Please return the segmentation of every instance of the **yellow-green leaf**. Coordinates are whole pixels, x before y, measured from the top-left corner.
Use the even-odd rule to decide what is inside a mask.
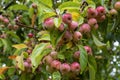
[[[23,44],[16,44],[14,45],[11,46],[17,49],[27,48],[27,45]]]

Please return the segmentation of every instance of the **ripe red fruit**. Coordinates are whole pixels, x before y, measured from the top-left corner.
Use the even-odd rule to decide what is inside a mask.
[[[28,54],[31,54],[32,52],[31,48],[30,50],[29,48],[27,51]]]
[[[97,24],[97,20],[95,18],[91,18],[88,20],[88,24],[92,27],[96,25]]]
[[[101,16],[105,14],[106,12],[104,7],[102,6],[98,6],[96,9],[98,13],[98,17],[100,15]]]
[[[76,51],[73,55],[74,58],[79,59],[80,57],[80,51]]]
[[[80,40],[82,38],[82,34],[78,31],[75,31],[73,35],[73,39],[76,41]]]
[[[65,74],[66,73],[70,72],[70,65],[66,63],[64,63],[60,65],[60,69],[61,73]]]
[[[46,62],[48,64],[52,64],[50,63],[54,60],[53,59],[50,55],[48,55],[44,57],[43,62],[45,63]]]
[[[78,23],[74,21],[73,20],[69,26],[70,30],[74,31],[75,30],[77,29],[79,25],[78,24]]]
[[[114,5],[114,7],[116,10],[120,10],[120,1],[117,1]]]
[[[63,37],[64,41],[68,41],[72,40],[72,34],[68,31],[66,31]]]
[[[88,14],[87,13],[88,18],[92,18],[96,17],[98,13],[97,12],[96,10],[92,8],[88,8],[87,12]]]
[[[9,20],[6,18],[4,18],[3,21],[6,25],[7,24],[9,23]]]
[[[32,65],[25,61],[24,64],[25,67],[28,68],[32,67]]]
[[[64,29],[64,24],[62,22],[58,29],[59,31],[63,32],[65,28]]]
[[[89,33],[91,30],[90,25],[86,23],[82,24],[82,26],[80,28],[80,32],[83,33]]]
[[[80,70],[80,64],[77,62],[73,62],[71,65],[71,71],[74,72],[79,72]]]
[[[34,3],[31,5],[33,6],[31,7],[36,9],[37,7],[38,6]]]
[[[115,9],[111,9],[109,12],[110,16],[111,14],[112,16],[117,14],[117,11]]]
[[[62,15],[62,19],[64,23],[69,24],[72,22],[72,15],[70,13],[66,13]]]
[[[53,18],[47,18],[46,20],[45,18],[43,25],[48,29],[53,29],[54,27],[54,22]]]
[[[107,18],[105,17],[107,16],[104,15],[96,17],[96,18],[98,22],[102,22]]]
[[[51,68],[53,68],[59,70],[60,68],[61,62],[57,60],[53,60],[51,63]]]
[[[55,51],[52,51],[50,54],[51,57],[55,59],[56,57],[57,59],[57,54],[59,54]]]
[[[98,29],[99,25],[98,27],[98,24],[95,24],[94,28],[95,30]]]
[[[0,16],[0,21],[3,21],[4,19],[4,18],[1,14]]]
[[[33,33],[29,33],[28,36],[30,38],[32,38],[34,36]]]
[[[89,55],[92,55],[92,51],[91,47],[87,46],[84,46],[84,47],[86,51]]]

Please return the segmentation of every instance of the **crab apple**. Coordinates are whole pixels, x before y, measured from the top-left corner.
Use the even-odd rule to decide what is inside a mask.
[[[4,19],[4,18],[1,14],[0,16],[0,21],[3,21]]]
[[[97,20],[95,18],[91,18],[88,20],[88,24],[92,27],[96,25],[97,24]]]
[[[98,22],[102,22],[107,18],[105,17],[107,16],[104,15],[96,17],[96,18]]]
[[[79,59],[80,57],[80,51],[75,51],[77,52],[74,52],[73,56],[75,59]]]
[[[24,65],[26,68],[30,68],[32,65],[25,61],[24,64]]]
[[[80,30],[81,33],[89,33],[91,30],[90,25],[86,23],[85,23],[81,25]]]
[[[66,73],[70,72],[71,68],[70,70],[70,65],[68,63],[64,63],[60,65],[60,69],[61,73],[65,74]]]
[[[53,60],[50,65],[51,67],[51,68],[59,70],[60,68],[61,62],[57,60]]]
[[[73,39],[76,41],[80,40],[82,38],[82,34],[78,31],[75,31],[73,35]]]
[[[13,25],[9,23],[7,27],[9,28],[7,29],[13,29]]]
[[[76,22],[74,21],[73,20],[69,26],[70,30],[74,31],[75,30],[78,28],[79,24]]]
[[[9,20],[6,18],[4,18],[3,21],[6,25],[7,24],[9,23]]]
[[[13,26],[14,30],[16,30],[20,27],[17,25],[15,25]]]
[[[31,54],[32,52],[31,48],[30,50],[29,48],[27,51],[28,54]]]
[[[95,30],[97,30],[99,26],[98,24],[95,24],[94,27]]]
[[[58,29],[60,32],[63,32],[65,28],[64,29],[64,25],[65,24],[61,23]]]
[[[84,46],[84,47],[86,51],[89,55],[92,55],[92,51],[91,47],[87,46]]]
[[[98,6],[96,9],[98,13],[98,17],[100,15],[101,16],[105,14],[106,12],[104,7],[102,6]]]
[[[31,63],[31,59],[29,58],[27,58],[26,61],[27,62],[30,64]]]
[[[96,9],[90,8],[89,7],[87,11],[88,15],[87,13],[88,18],[92,18],[96,17],[98,13],[97,13]]]
[[[47,18],[46,20],[45,18],[43,25],[49,30],[53,29],[54,27],[54,22],[53,18]]]
[[[34,3],[32,3],[32,8],[35,8],[36,10],[37,6],[35,3]]]
[[[64,23],[69,24],[72,22],[72,15],[70,13],[66,13],[62,15],[62,19]]]
[[[79,72],[80,70],[80,64],[77,62],[73,62],[71,65],[71,71],[74,72]]]
[[[114,9],[111,9],[109,12],[109,14],[113,16],[113,15],[117,15],[118,12]]]
[[[64,41],[68,41],[72,40],[72,36],[71,32],[67,31],[66,31],[63,37]]]
[[[33,33],[28,33],[28,37],[31,38],[33,38],[34,34],[33,36]]]
[[[120,1],[117,1],[114,5],[114,7],[116,10],[120,10]]]
[[[50,54],[51,57],[55,59],[56,57],[57,59],[57,54],[59,54],[55,51],[52,51]]]
[[[48,55],[44,57],[43,62],[46,62],[48,64],[52,64],[50,63],[54,60],[53,59],[50,55]]]

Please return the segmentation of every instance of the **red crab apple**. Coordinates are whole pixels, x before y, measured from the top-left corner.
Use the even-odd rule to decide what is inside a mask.
[[[24,65],[26,68],[30,68],[32,65],[29,63],[25,61],[24,64]]]
[[[92,27],[96,25],[97,24],[97,20],[95,18],[91,18],[88,20],[88,24]]]
[[[31,38],[34,36],[33,33],[28,33],[28,37]]]
[[[81,33],[89,33],[91,30],[90,25],[86,23],[85,23],[81,25],[80,30]]]
[[[62,15],[62,19],[64,23],[69,24],[72,22],[72,15],[70,13],[66,13]]]
[[[55,59],[57,58],[57,54],[59,54],[55,51],[52,51],[50,54],[51,57]]]
[[[73,39],[76,41],[80,40],[82,38],[82,34],[78,31],[75,31],[73,35]]]
[[[74,72],[79,72],[80,70],[80,64],[77,62],[73,62],[71,65],[71,71]]]
[[[57,60],[53,60],[51,63],[51,68],[59,70],[60,68],[61,62]]]
[[[92,55],[92,51],[91,47],[87,46],[84,46],[84,47],[86,51],[89,55]]]
[[[70,65],[68,63],[64,63],[60,65],[60,71],[64,74],[70,72]]]
[[[0,21],[3,21],[4,19],[4,18],[1,14],[0,16]]]
[[[72,40],[72,36],[71,32],[67,31],[66,31],[63,37],[64,41],[68,41]]]
[[[50,63],[54,60],[53,59],[50,55],[48,55],[44,57],[43,62],[46,62],[48,64],[52,64]]]
[[[98,13],[98,16],[101,16],[105,14],[106,12],[104,7],[102,6],[98,6],[96,9]]]
[[[7,24],[9,23],[9,20],[6,18],[4,18],[3,21],[6,25]]]
[[[76,51],[73,55],[73,56],[75,59],[79,59],[80,57],[80,51]]]
[[[69,26],[70,30],[74,31],[75,30],[77,29],[79,25],[78,24],[78,23],[74,21],[73,20]]]
[[[37,6],[35,3],[34,3],[32,3],[32,8],[35,8],[36,10]]]
[[[95,30],[98,29],[99,25],[97,24],[95,24],[94,27]]]
[[[97,12],[96,10],[92,8],[88,8],[87,13],[88,18],[92,18],[96,17],[98,13]]]
[[[96,18],[98,22],[102,22],[107,18],[105,17],[107,16],[104,15],[96,17]]]
[[[64,25],[65,24],[61,23],[58,29],[61,33],[62,32],[64,31]]]
[[[114,5],[114,7],[116,10],[120,10],[120,1],[117,1]]]
[[[109,12],[110,16],[111,14],[112,16],[117,14],[118,13],[115,9],[111,9]]]
[[[54,27],[54,22],[53,18],[48,18],[46,19],[45,19],[43,24],[49,31],[49,29],[53,29]]]

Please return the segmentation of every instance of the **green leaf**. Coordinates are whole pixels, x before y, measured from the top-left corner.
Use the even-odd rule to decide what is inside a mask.
[[[3,45],[2,41],[1,40],[0,38],[0,47],[4,46]]]
[[[61,4],[58,8],[63,11],[66,9],[75,9],[79,10],[80,8],[80,4],[75,2],[69,1],[67,2],[65,2]]]
[[[59,71],[55,72],[52,74],[52,80],[61,80],[61,75]]]
[[[11,38],[12,36],[12,40],[13,39],[18,43],[22,42],[21,41],[19,37],[12,31],[8,31],[7,33]]]
[[[0,74],[0,78],[1,80],[5,80],[5,76],[2,74]]]
[[[92,34],[93,40],[96,46],[101,47],[103,47],[107,45],[103,43],[98,40],[94,35],[95,34]]]
[[[38,33],[39,39],[37,40],[42,41],[50,41],[50,34],[46,31],[42,31]]]
[[[50,49],[46,49],[46,47],[50,44],[48,43],[41,43],[35,46],[37,47],[34,48],[32,53],[30,57],[31,57],[32,64],[33,68],[33,73],[36,68],[37,68],[41,61],[44,56],[48,54],[51,50]]]
[[[53,6],[52,1],[53,0],[39,0],[40,3],[50,7],[51,8],[52,8],[52,4]]]
[[[17,56],[16,59],[17,64],[18,68],[20,68],[23,72],[25,70],[23,58],[23,55],[19,56]]]
[[[88,2],[88,7],[96,8],[96,4],[91,0],[86,0],[87,4]]]
[[[11,10],[29,10],[29,9],[26,5],[16,4],[8,8]]]
[[[79,60],[81,68],[81,73],[84,71],[87,66],[88,60],[88,55],[86,51],[82,45],[77,46],[79,47],[80,52],[80,56]]]
[[[62,21],[61,17],[57,18],[54,18],[54,22],[56,27],[59,28],[60,24],[61,26]]]
[[[95,76],[97,68],[96,60],[95,60],[94,56],[89,55],[88,57],[88,61],[89,73],[90,80],[95,80]]]

